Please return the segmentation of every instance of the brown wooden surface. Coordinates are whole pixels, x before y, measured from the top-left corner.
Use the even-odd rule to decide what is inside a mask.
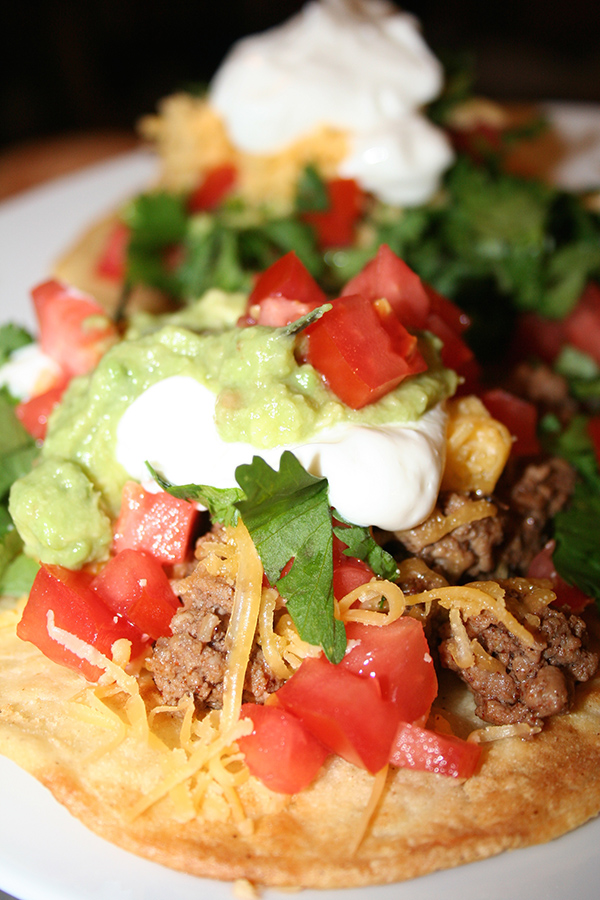
[[[0,201],[32,187],[132,149],[138,145],[138,140],[133,132],[123,131],[104,131],[68,134],[15,145],[0,153]]]
[[[101,161],[139,146],[139,141],[133,131],[111,131],[71,133],[14,145],[0,153],[0,201],[44,182]],[[513,171],[526,175],[551,175],[552,168],[566,151],[557,135],[545,134],[535,140],[522,144],[512,155],[509,166]],[[531,105],[513,105],[506,106],[512,120],[522,122],[532,115]]]

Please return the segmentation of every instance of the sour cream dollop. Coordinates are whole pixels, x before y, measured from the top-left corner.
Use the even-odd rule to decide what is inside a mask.
[[[340,169],[340,175],[353,178],[385,202],[402,205],[425,203],[438,186],[440,176],[453,159],[448,139],[420,113],[421,107],[439,95],[443,80],[442,67],[422,39],[416,20],[384,0],[323,0],[308,3],[300,12],[285,23],[263,33],[242,39],[233,47],[214,78],[209,91],[210,102],[224,120],[233,143],[246,152],[257,154],[274,154],[320,126],[332,126],[348,133],[351,148]]]
[[[433,509],[439,491],[445,456],[446,413],[439,404],[411,425],[360,426],[348,424],[320,433],[314,442],[259,450],[247,443],[222,441],[214,422],[215,394],[191,376],[175,375],[156,383],[137,398],[124,412],[117,428],[116,457],[131,477],[149,485],[146,459],[168,480],[176,484],[196,483],[228,488],[235,485],[235,470],[238,465],[251,462],[254,455],[259,455],[272,467],[277,468],[284,449],[290,449],[309,472],[328,478],[330,503],[347,519],[359,525],[373,525],[390,531],[413,527],[423,521]]]
[[[27,400],[35,393],[44,390],[46,385],[50,386],[61,374],[60,367],[46,354],[42,350],[37,342],[32,342],[13,352],[9,360],[0,367],[0,386],[6,386],[11,394],[19,400]]]

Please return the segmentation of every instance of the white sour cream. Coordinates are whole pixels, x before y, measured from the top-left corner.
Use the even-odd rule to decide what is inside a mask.
[[[176,484],[196,483],[228,488],[235,485],[235,470],[238,465],[251,462],[254,455],[259,455],[272,467],[277,468],[284,449],[290,449],[309,472],[328,478],[330,503],[348,520],[360,525],[373,525],[388,530],[399,530],[415,526],[427,517],[435,505],[444,467],[446,416],[442,406],[436,407],[410,426],[390,425],[379,427],[347,425],[322,433],[318,442],[259,450],[247,443],[223,441],[218,434],[214,420],[215,395],[192,377],[177,375],[162,380],[141,394],[124,413],[117,428],[116,458],[132,478],[150,486],[148,471],[145,464],[146,459],[168,480]]]
[[[443,77],[442,68],[421,37],[416,19],[383,0],[313,0],[289,21],[266,32],[243,39],[234,46],[214,78],[209,91],[210,104],[222,115],[233,143],[248,153],[273,154],[320,126],[329,125],[348,132],[351,148],[339,171],[342,176],[355,178],[362,186],[386,202],[405,205],[422,203],[435,191],[441,174],[453,159],[447,138],[418,111],[441,92]]]
[[[13,397],[22,400],[27,400],[39,389],[43,390],[46,384],[50,385],[60,374],[60,367],[47,355],[43,352],[37,342],[33,342],[20,348],[12,353],[10,359],[0,367],[0,386],[6,386]]]

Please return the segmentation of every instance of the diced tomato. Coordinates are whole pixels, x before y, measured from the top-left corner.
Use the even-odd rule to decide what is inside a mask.
[[[499,388],[486,391],[480,397],[492,417],[505,424],[515,439],[511,452],[516,456],[529,455],[535,455],[541,453],[541,448],[537,435],[537,410],[534,404]]]
[[[600,415],[595,415],[588,422],[587,429],[592,441],[599,468],[600,466]]]
[[[425,328],[437,336],[443,343],[440,355],[443,365],[461,374],[468,371],[474,357],[473,352],[457,332],[452,329],[445,320],[435,312],[431,312],[427,317]]]
[[[402,324],[409,328],[424,329],[431,306],[430,298],[419,276],[385,244],[381,244],[374,258],[353,278],[344,287],[342,295],[359,294],[372,302],[383,297],[389,302]]]
[[[334,299],[332,308],[306,330],[307,346],[307,359],[323,376],[334,393],[351,408],[358,409],[377,400],[394,388],[405,378],[426,370],[426,364],[418,349],[407,357],[397,350],[373,303],[358,294]],[[404,332],[403,326],[398,322],[398,327]],[[412,336],[407,339],[412,346]]]
[[[315,308],[314,304],[281,297],[267,297],[252,308],[254,314],[250,318],[250,324],[255,324],[273,327],[282,327],[295,321],[310,312]]]
[[[587,606],[593,603],[593,599],[589,597],[581,590],[577,586],[568,584],[558,573],[553,561],[553,554],[555,547],[555,540],[550,540],[531,562],[527,574],[528,578],[545,579],[550,581],[557,598],[556,602],[558,606],[566,605],[575,613],[579,613]]]
[[[61,379],[56,385],[46,391],[18,404],[15,409],[15,414],[29,433],[37,440],[45,440],[49,415],[60,401],[68,383],[68,379]]]
[[[125,223],[117,222],[109,233],[101,255],[96,266],[96,271],[99,276],[115,282],[121,282],[125,279],[127,260],[127,252],[131,234],[129,227]]]
[[[547,363],[552,364],[560,352],[565,342],[564,326],[562,321],[548,319],[535,313],[525,313],[518,318],[515,336],[512,342],[512,354],[518,359],[525,359],[533,357],[537,357]]]
[[[453,735],[443,734],[409,723],[402,723],[397,733],[389,762],[400,768],[409,768],[462,778],[469,778],[474,774],[480,758],[481,750],[479,745],[465,741]]]
[[[212,211],[218,207],[232,190],[237,180],[237,170],[233,164],[223,164],[208,171],[199,185],[192,193],[188,199],[188,209],[192,212]]]
[[[592,282],[585,289],[575,308],[564,321],[563,325],[566,341],[593,358],[598,365],[600,365],[600,285]]]
[[[164,491],[154,493],[144,490],[137,482],[126,482],[122,495],[122,502],[119,516],[115,525],[113,547],[115,553],[128,549],[140,550],[150,554],[163,564],[171,564],[182,562],[188,554],[198,513],[194,505],[187,501],[175,497]]]
[[[470,317],[459,307],[424,281],[423,286],[430,300],[430,312],[441,318],[452,331],[457,335],[467,330],[471,323]]]
[[[374,576],[372,569],[364,562],[358,559],[351,557],[343,557],[345,559],[334,565],[333,578],[333,590],[335,598],[340,600],[353,590],[370,581]]]
[[[139,656],[149,643],[137,628],[121,615],[108,608],[91,588],[92,575],[83,571],[73,571],[57,566],[41,566],[37,574],[21,619],[17,626],[17,634],[23,640],[32,642],[49,658],[57,663],[82,672],[89,681],[96,681],[103,672],[101,668],[74,652],[73,646],[79,639],[109,658],[112,658],[112,645],[117,639],[126,638],[132,643],[132,658]],[[53,626],[65,632],[67,636],[51,634]]]
[[[249,703],[242,705],[240,716],[252,719],[253,729],[250,735],[239,738],[237,742],[251,773],[273,791],[288,794],[296,794],[312,782],[323,764],[329,752],[302,724],[294,715],[276,705],[261,705]]]
[[[330,750],[348,761],[373,773],[379,771],[387,762],[398,724],[393,702],[383,699],[377,680],[361,677],[345,666],[331,664],[325,657],[305,658],[297,672],[277,691],[277,701],[282,707],[296,716],[314,737]]]
[[[364,561],[345,554],[344,550],[348,547],[333,533],[333,590],[335,598],[340,600],[350,592],[371,580],[374,576],[374,572]],[[335,526],[341,524],[334,521]]]
[[[291,250],[258,276],[248,301],[248,309],[251,315],[255,306],[269,299],[293,301],[301,305],[301,314],[311,311],[327,302],[327,297],[315,280],[294,252]]]
[[[481,163],[488,157],[499,153],[502,148],[502,139],[503,129],[485,122],[478,122],[466,128],[450,130],[450,136],[456,151],[467,154],[475,163]]]
[[[444,365],[462,374],[473,361],[473,353],[461,336],[470,323],[469,317],[454,304],[421,279],[416,273],[384,243],[379,249],[376,256],[344,287],[342,295],[358,293],[373,302],[380,298],[386,299],[402,324],[409,328],[429,330],[443,341],[441,355]]]
[[[358,642],[346,654],[339,665],[369,680],[377,680],[384,700],[393,704],[397,721],[412,722],[425,720],[437,693],[437,680],[433,662],[421,623],[411,617],[402,617],[384,626],[367,625],[354,622],[346,624],[348,642]]]
[[[107,607],[126,617],[144,633],[154,640],[171,632],[170,623],[180,605],[163,568],[153,556],[138,550],[125,549],[110,559],[92,581],[91,586]]]
[[[33,288],[32,295],[39,325],[41,349],[59,365],[67,376],[82,375],[95,367],[104,353],[119,338],[115,324],[109,319],[104,310],[93,298],[57,280],[50,280]]]
[[[346,627],[348,639],[354,645],[336,667],[322,657],[304,660],[299,669],[277,693],[277,700],[286,709],[295,714],[312,734],[333,752],[353,763],[374,772],[387,762],[400,721],[421,722],[426,718],[437,692],[437,679],[421,623],[407,617],[382,627],[350,623]]]
[[[323,248],[338,246],[346,246],[352,244],[354,239],[356,224],[361,215],[364,202],[364,194],[354,179],[347,179],[337,178],[327,182],[326,187],[328,196],[329,206],[327,210],[303,213],[302,218],[315,229],[319,245]]]

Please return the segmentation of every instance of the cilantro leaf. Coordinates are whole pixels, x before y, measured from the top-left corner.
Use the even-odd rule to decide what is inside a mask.
[[[32,342],[32,337],[25,329],[12,323],[8,323],[0,327],[0,365],[3,365],[14,351]]]
[[[1,388],[0,393],[0,500],[5,498],[12,484],[15,480],[28,472],[39,451],[34,440],[16,417],[14,410],[14,402],[6,390]]]
[[[556,548],[553,555],[553,560],[559,573],[565,581],[578,587],[588,595],[600,602],[600,555],[598,545],[598,523],[600,519],[600,488],[594,493],[586,483],[580,481],[577,485],[569,507],[557,513],[554,521],[555,529]]]
[[[176,486],[165,479],[146,461],[147,468],[160,487],[175,497],[190,501],[197,501],[209,511],[212,519],[226,526],[235,524],[238,518],[238,511],[235,504],[245,496],[240,488],[229,488],[223,489],[205,485],[194,484],[180,485]]]
[[[208,509],[214,519],[226,525],[235,523],[237,515],[241,515],[254,543],[270,583],[279,590],[302,639],[312,644],[320,645],[331,662],[339,662],[343,657],[346,645],[344,624],[334,618],[332,532],[327,480],[310,475],[290,451],[285,451],[281,457],[279,472],[273,469],[261,458],[256,455],[251,463],[238,466],[235,476],[240,488],[223,489],[193,484],[174,486],[164,478],[147,462],[147,468],[160,486],[174,496],[198,501]],[[282,577],[282,572],[293,559],[290,569]]]
[[[323,179],[313,165],[307,165],[301,174],[298,182],[296,194],[296,209],[300,212],[324,211],[328,209],[330,205],[329,198],[326,185]]]
[[[290,450],[282,454],[278,473],[259,457],[254,457],[252,464],[239,466],[236,471],[236,479],[246,494],[246,499],[238,501],[236,505],[254,542],[269,580],[281,593],[302,639],[321,646],[332,663],[343,659],[346,643],[344,625],[334,618],[333,587],[332,531],[327,481],[307,473]],[[290,570],[281,578],[281,572],[293,560]]]
[[[344,526],[333,527],[334,533],[348,548],[344,550],[344,554],[366,562],[376,575],[384,579],[394,581],[398,575],[398,567],[394,558],[375,541],[368,527],[348,524]],[[340,519],[339,513],[335,512],[335,518]]]
[[[550,430],[546,434],[542,433],[542,441],[548,452],[563,457],[575,467],[586,482],[588,491],[600,494],[600,475],[593,444],[587,428],[589,417],[582,414],[573,417],[568,426],[561,432],[556,433]]]
[[[18,597],[27,594],[30,590],[36,575],[39,568],[39,564],[31,558],[19,553],[12,561],[8,563],[2,574],[0,581],[0,595],[14,597]]]

